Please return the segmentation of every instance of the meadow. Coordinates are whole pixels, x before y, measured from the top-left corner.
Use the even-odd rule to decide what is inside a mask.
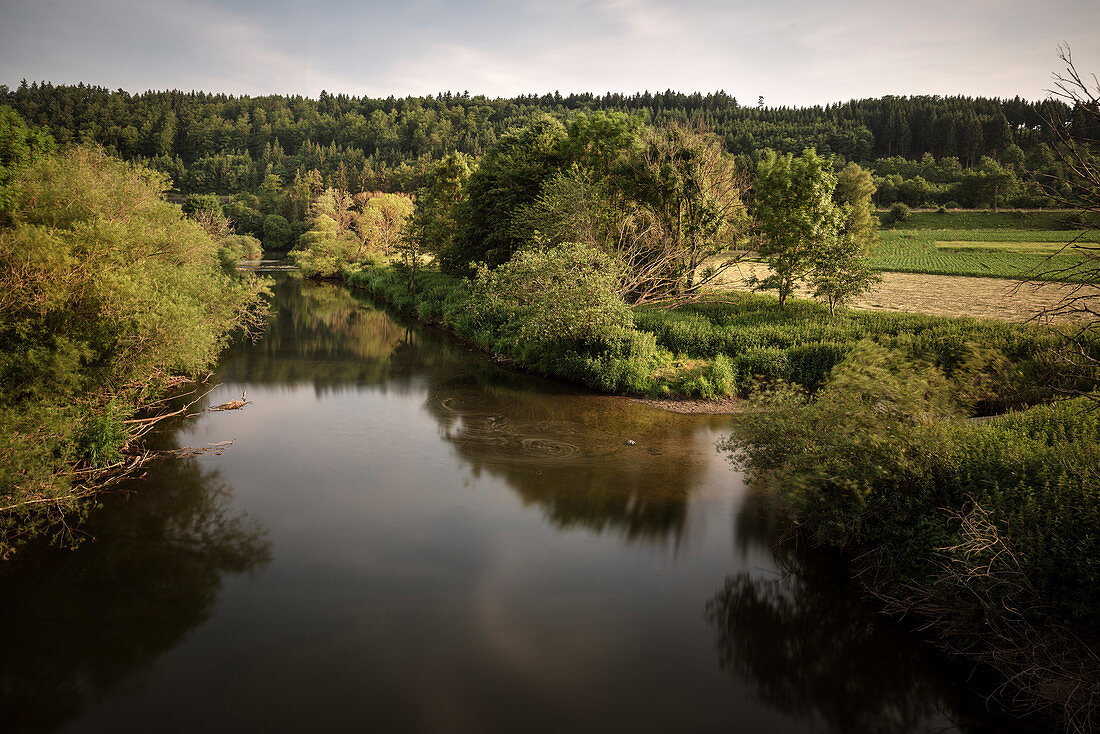
[[[881,271],[1075,282],[1082,278],[1077,268],[1086,258],[1072,247],[1081,233],[1072,231],[1041,230],[908,229],[885,229],[880,232],[880,243],[871,259],[872,267]]]
[[[884,225],[879,231],[880,243],[871,257],[872,268],[887,272],[915,273],[1071,282],[1083,280],[1079,268],[1086,258],[1073,245],[1084,241],[1085,233],[1079,227],[1087,221],[1079,215],[1063,211],[933,211],[916,211],[903,221],[893,226],[886,224],[887,214],[879,213]]]

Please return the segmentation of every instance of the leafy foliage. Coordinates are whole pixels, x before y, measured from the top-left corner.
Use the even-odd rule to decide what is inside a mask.
[[[414,206],[408,197],[391,194],[361,194],[353,197],[343,190],[330,188],[317,198],[312,205],[311,229],[301,236],[291,255],[307,277],[335,277],[347,266],[370,257],[392,255],[404,240],[406,224]]]
[[[839,366],[819,394],[809,401],[798,392],[781,391],[759,397],[758,410],[739,415],[727,447],[752,473],[753,481],[768,482],[780,490],[796,517],[818,541],[860,552],[879,588],[921,587],[936,595],[951,548],[962,545],[962,528],[945,509],[976,505],[988,512],[997,532],[1019,557],[1026,582],[1038,592],[1042,606],[1032,611],[1043,616],[1053,611],[1066,620],[1091,621],[1100,610],[1098,537],[1100,485],[1095,471],[1100,443],[1100,415],[1082,410],[1081,402],[1042,406],[982,423],[958,421],[971,407],[958,397],[974,394],[960,389],[986,372],[997,356],[971,347],[961,366],[953,373],[878,346],[863,345]],[[981,587],[1000,580],[977,577],[964,605],[980,618],[1006,612],[996,604],[976,603],[987,592],[1000,599],[995,589]]]
[[[855,198],[861,210],[856,221],[851,221],[852,205],[847,203],[837,205],[833,199],[837,186],[837,178],[828,162],[809,148],[798,157],[768,151],[758,164],[753,197],[753,211],[759,232],[757,254],[766,261],[771,272],[764,279],[752,278],[753,287],[760,290],[777,289],[781,307],[785,304],[796,284],[810,277],[816,294],[826,299],[833,314],[836,305],[867,290],[874,278],[864,260],[869,237],[868,224],[864,221],[869,204],[858,189],[866,185],[857,172],[849,173],[841,195]]]
[[[114,159],[97,149],[77,148],[59,155],[45,155],[14,173],[10,189],[9,223],[0,230],[0,460],[0,505],[19,514],[28,500],[53,497],[56,510],[71,501],[68,471],[74,463],[96,468],[115,461],[132,432],[124,422],[167,374],[195,375],[210,364],[235,328],[255,322],[261,312],[257,299],[265,287],[258,280],[225,272],[220,265],[218,243],[161,196],[168,183],[160,174]],[[0,512],[0,556],[10,550],[6,539],[34,523]]]
[[[617,263],[619,295],[632,303],[687,300],[701,296],[702,288],[715,280],[720,271],[735,264],[735,257],[708,268],[701,267],[711,257],[738,245],[747,221],[742,200],[743,185],[732,158],[724,155],[718,138],[704,131],[673,125],[657,130],[645,127],[636,119],[613,113],[577,117],[563,136],[546,118],[515,132],[490,149],[469,181],[464,202],[456,217],[457,234],[440,256],[444,268],[457,273],[454,257],[499,266],[502,255],[527,246],[563,247],[574,243],[603,252]],[[527,149],[539,145],[537,156]]]
[[[513,217],[520,208],[530,203],[538,196],[541,186],[558,169],[561,158],[561,143],[565,136],[565,127],[557,119],[544,115],[536,118],[529,125],[508,132],[482,157],[477,168],[471,173],[467,186],[467,196],[456,215],[461,225],[450,245],[440,253],[440,262],[446,273],[470,273],[471,263],[482,262],[493,268],[505,262],[524,244],[511,227]]]
[[[547,250],[524,250],[516,253],[507,263],[493,270],[480,266],[471,288],[470,316],[474,323],[496,323],[501,337],[509,343],[511,351],[547,344],[584,352],[597,351],[607,343],[604,336],[633,327],[630,310],[616,292],[615,265],[607,256],[594,249],[578,247],[565,247]]]

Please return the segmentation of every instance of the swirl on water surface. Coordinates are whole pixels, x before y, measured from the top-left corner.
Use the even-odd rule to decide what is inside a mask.
[[[576,445],[543,437],[522,438],[519,443],[521,450],[525,453],[533,456],[557,458],[571,458],[580,454],[580,449]]]
[[[438,415],[448,416],[442,425],[445,436],[469,448],[491,449],[491,453],[481,456],[483,460],[496,462],[528,459],[547,460],[567,460],[582,456],[583,452],[577,442],[583,433],[581,427],[569,421],[540,418],[526,419],[509,414],[508,406],[479,390],[459,389],[431,401]]]

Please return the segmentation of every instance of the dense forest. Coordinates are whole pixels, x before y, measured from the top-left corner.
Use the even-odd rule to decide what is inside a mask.
[[[328,186],[351,191],[416,191],[432,163],[455,151],[478,158],[508,131],[545,113],[564,121],[579,113],[614,111],[627,113],[656,128],[673,123],[701,124],[718,136],[728,153],[753,159],[763,148],[796,155],[809,146],[839,162],[855,161],[870,169],[876,177],[876,205],[887,206],[899,200],[913,207],[927,204],[970,207],[1038,207],[1051,205],[1034,179],[1058,174],[1057,163],[1041,133],[1043,121],[1059,115],[1083,128],[1093,123],[1060,102],[929,96],[880,98],[803,108],[744,106],[727,93],[559,94],[498,99],[447,92],[436,96],[375,99],[321,93],[319,100],[296,96],[245,97],[176,90],[136,94],[94,86],[23,82],[15,90],[0,85],[0,103],[12,106],[27,122],[47,128],[60,143],[96,143],[122,157],[170,175],[178,192],[231,194],[280,190],[287,196],[280,211],[267,211],[298,222],[309,207],[296,199],[307,187],[317,192]]]

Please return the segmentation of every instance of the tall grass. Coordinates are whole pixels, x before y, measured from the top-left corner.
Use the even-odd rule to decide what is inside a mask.
[[[1014,384],[1020,389],[1029,382],[1043,381],[1049,373],[1058,342],[1056,336],[1030,325],[906,314],[841,310],[831,318],[826,307],[813,301],[795,300],[780,308],[777,299],[769,295],[739,294],[735,303],[690,305],[671,311],[652,308],[635,309],[635,327],[654,334],[658,344],[673,353],[708,360],[723,354],[729,361],[742,394],[748,393],[754,380],[789,381],[811,391],[818,389],[832,368],[844,359],[862,340],[870,340],[920,358],[927,358],[950,372],[960,365],[969,343],[1000,351],[1015,368]]]

